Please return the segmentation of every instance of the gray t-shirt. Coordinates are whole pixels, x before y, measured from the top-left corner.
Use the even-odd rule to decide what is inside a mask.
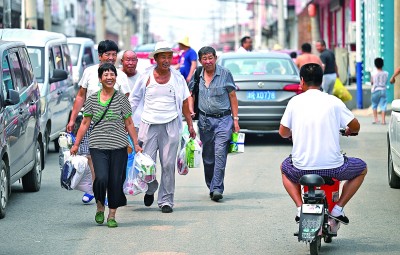
[[[213,78],[208,87],[205,86],[205,82],[203,74],[204,72],[204,68],[200,74],[199,91],[199,110],[200,110],[208,114],[217,114],[227,110],[231,110],[229,95],[229,93],[236,89],[236,87],[232,75],[229,70],[219,65],[216,65],[216,69]],[[194,74],[189,84],[189,90],[193,92],[194,84]]]

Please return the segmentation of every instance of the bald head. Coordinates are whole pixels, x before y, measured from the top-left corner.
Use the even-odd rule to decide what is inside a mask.
[[[121,61],[122,67],[122,71],[124,71],[127,75],[129,77],[134,76],[136,73],[137,62],[138,62],[137,56],[135,52],[131,50],[127,50],[123,53]]]

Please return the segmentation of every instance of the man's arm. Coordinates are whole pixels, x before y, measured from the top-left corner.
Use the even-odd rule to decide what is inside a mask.
[[[289,138],[293,135],[292,134],[291,130],[287,127],[286,127],[281,124],[280,123],[279,131],[279,135],[280,133],[281,137],[285,138]]]
[[[190,110],[189,109],[189,100],[188,98],[183,101],[182,110],[182,112],[185,118],[186,122],[188,126],[189,134],[190,132],[190,137],[194,138],[196,137],[196,133],[193,126],[193,123]],[[190,96],[189,97],[190,99]]]
[[[390,79],[390,83],[392,84],[395,83],[395,78],[400,72],[400,67],[398,67],[396,68],[394,73]]]
[[[72,132],[72,131],[74,128],[75,121],[77,117],[79,112],[82,108],[86,99],[86,97],[87,89],[82,87],[80,87],[80,88],[75,99],[69,122],[66,128],[67,132]]]
[[[191,61],[191,65],[189,73],[187,77],[186,78],[186,82],[189,83],[197,67],[197,61],[195,60],[193,61]]]
[[[234,90],[229,93],[229,95],[230,103],[232,115],[233,116],[234,126],[233,132],[239,132],[240,130],[239,124],[238,109],[238,102],[235,90]]]
[[[345,133],[347,135],[359,133],[360,128],[360,124],[358,120],[355,118],[351,120],[347,126]]]

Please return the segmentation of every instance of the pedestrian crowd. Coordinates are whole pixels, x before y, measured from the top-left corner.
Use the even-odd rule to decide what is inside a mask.
[[[181,141],[184,120],[191,138],[198,136],[203,146],[202,153],[205,183],[208,188],[210,199],[217,202],[224,198],[224,179],[229,145],[231,141],[232,134],[240,131],[238,111],[237,89],[231,72],[226,68],[218,64],[216,50],[209,46],[202,47],[197,53],[190,47],[189,38],[185,37],[178,42],[181,53],[179,64],[171,66],[174,50],[165,41],[158,42],[149,57],[154,59],[155,63],[140,73],[136,70],[138,59],[135,51],[127,50],[122,53],[121,68],[116,70],[115,65],[119,49],[115,42],[108,40],[100,42],[98,48],[99,64],[86,68],[79,83],[80,88],[76,97],[72,113],[66,130],[72,133],[79,112],[83,113],[83,120],[77,133],[76,140],[70,151],[72,155],[79,154],[87,157],[93,180],[93,192],[83,194],[82,201],[87,204],[94,198],[97,206],[95,217],[96,223],[103,224],[105,220],[105,209],[108,205],[109,210],[106,222],[109,227],[117,227],[116,212],[118,208],[127,204],[127,199],[123,191],[128,155],[129,137],[133,143],[134,152],[147,154],[155,163],[158,155],[161,166],[161,178],[149,183],[143,199],[144,205],[148,207],[154,203],[156,190],[158,190],[157,205],[163,213],[172,213],[174,207],[175,173],[178,151]],[[279,132],[282,137],[293,139],[292,154],[284,160],[281,166],[283,184],[298,209],[296,220],[302,203],[300,193],[299,177],[311,171],[347,181],[343,188],[343,193],[330,216],[346,224],[349,222],[343,211],[344,206],[360,187],[367,172],[366,163],[360,159],[343,156],[340,151],[338,131],[340,127],[347,127],[345,135],[358,133],[360,126],[357,120],[341,101],[332,95],[333,85],[338,75],[334,53],[327,49],[324,40],[319,40],[316,44],[316,48],[320,53],[320,57],[311,53],[311,45],[307,43],[302,45],[302,54],[296,58],[296,64],[300,69],[301,86],[304,92],[290,100],[281,121]],[[387,72],[382,72],[383,61],[377,59],[375,64],[379,71],[374,78],[374,88],[381,94],[382,85],[387,79]],[[241,46],[237,51],[245,53],[252,51],[252,39],[248,36],[241,38]],[[193,116],[198,116],[198,135],[194,129]],[[330,142],[331,146],[326,146],[327,133],[332,134]],[[377,95],[376,104],[385,104]],[[201,67],[196,67],[199,60]]]

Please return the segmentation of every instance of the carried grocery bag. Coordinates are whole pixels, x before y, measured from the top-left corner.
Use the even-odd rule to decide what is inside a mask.
[[[92,189],[93,189],[91,172],[88,164],[88,160],[85,156],[77,155],[75,156],[71,156],[69,160],[70,160],[73,166],[76,170],[76,172],[71,181],[71,187],[75,190],[79,190],[89,194],[93,193]]]
[[[139,152],[135,155],[134,162],[134,167],[137,172],[138,175],[144,182],[149,183],[155,180],[156,180],[156,164],[150,156],[144,153]]]
[[[202,144],[200,140],[196,139],[190,138],[185,147],[186,151],[186,162],[188,167],[191,168],[195,168],[200,167],[201,160],[202,160],[201,156],[202,152]]]
[[[69,190],[73,190],[72,186],[71,188],[71,183],[72,179],[76,173],[76,169],[73,166],[70,160],[66,160],[66,161],[63,165],[63,166],[61,170],[60,181],[61,187],[66,189]]]
[[[245,134],[243,133],[234,133],[236,132],[232,133],[231,140],[229,148],[229,153],[243,153],[244,151],[244,146]]]
[[[333,90],[333,95],[334,95],[340,99],[344,102],[352,100],[352,96],[350,92],[347,89],[342,83],[339,78],[336,78],[336,79]]]
[[[189,167],[187,166],[186,159],[186,147],[184,146],[185,147],[181,148],[177,158],[177,168],[178,174],[182,175],[186,175],[189,171]]]

